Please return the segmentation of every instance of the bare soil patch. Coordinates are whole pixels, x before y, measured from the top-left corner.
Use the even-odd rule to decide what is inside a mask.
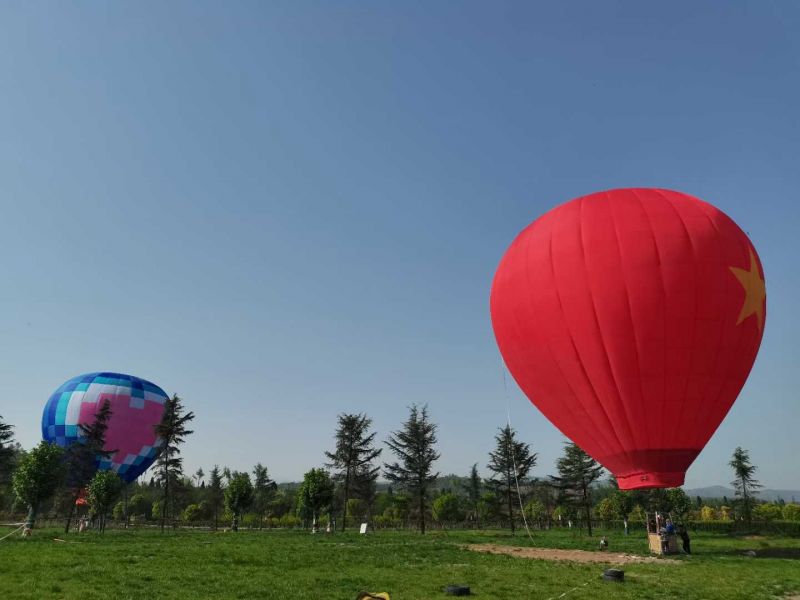
[[[596,552],[581,550],[575,550],[544,548],[517,547],[492,544],[469,544],[464,547],[472,551],[496,554],[503,554],[522,558],[546,560],[567,561],[582,563],[605,563],[618,564],[641,563],[677,564],[681,562],[673,559],[622,554],[607,552]]]

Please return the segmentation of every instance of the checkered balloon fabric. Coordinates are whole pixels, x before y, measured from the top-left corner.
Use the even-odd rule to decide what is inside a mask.
[[[154,460],[161,442],[155,435],[154,428],[161,420],[167,395],[161,388],[147,381],[134,376],[109,372],[99,372],[79,376],[69,380],[56,390],[45,405],[42,420],[42,434],[44,440],[66,447],[80,438],[79,424],[90,423],[105,400],[109,400],[112,412],[106,437],[106,449],[117,450],[110,458],[99,460],[99,469],[114,470],[125,482],[133,481],[149,467]]]

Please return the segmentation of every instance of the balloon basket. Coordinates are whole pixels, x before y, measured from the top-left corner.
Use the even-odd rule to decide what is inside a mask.
[[[650,552],[659,555],[679,554],[680,552],[678,546],[676,534],[671,534],[667,535],[667,543],[666,552],[662,545],[661,536],[657,533],[648,533],[648,539]]]

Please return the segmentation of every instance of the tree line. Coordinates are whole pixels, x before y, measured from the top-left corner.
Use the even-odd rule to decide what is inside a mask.
[[[651,512],[671,513],[678,522],[716,518],[746,521],[775,519],[800,520],[800,505],[791,504],[775,509],[755,498],[760,486],[747,452],[737,447],[731,460],[736,495],[729,506],[712,507],[698,499],[694,503],[680,488],[626,492],[619,490],[613,477],[603,479],[604,469],[576,445],[568,442],[556,464],[557,474],[540,480],[531,475],[538,457],[509,424],[498,429],[485,466],[490,476],[482,478],[475,462],[466,477],[443,477],[433,468],[440,455],[437,449],[437,425],[431,420],[426,406],[411,405],[407,420],[378,447],[371,419],[365,414],[338,414],[332,450],[325,452],[323,464],[306,472],[300,484],[277,485],[269,476],[268,468],[258,462],[249,473],[215,465],[207,475],[202,469],[188,476],[184,473],[181,446],[192,431],[188,428],[194,417],[176,394],[166,402],[164,416],[155,431],[162,442],[149,483],[140,481],[125,485],[114,472],[96,470],[99,458],[110,456],[114,450],[105,450],[105,437],[112,410],[107,402],[100,407],[92,422],[81,425],[81,440],[65,449],[43,442],[28,452],[13,443],[13,428],[0,419],[0,511],[25,508],[30,528],[41,510],[63,516],[68,532],[78,499],[85,501],[98,529],[103,530],[108,515],[126,525],[131,521],[157,522],[163,531],[170,525],[199,523],[236,530],[244,523],[247,527],[299,526],[345,530],[353,520],[380,526],[412,526],[424,534],[432,521],[441,526],[507,526],[513,533],[522,521],[532,528],[581,527],[592,533],[593,521],[621,521],[627,530],[629,520],[641,522]],[[384,450],[388,450],[391,459],[381,462]]]

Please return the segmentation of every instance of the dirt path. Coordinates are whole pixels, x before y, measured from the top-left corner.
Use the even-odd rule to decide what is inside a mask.
[[[525,548],[491,544],[472,544],[464,546],[466,549],[477,552],[508,555],[520,558],[567,561],[583,563],[606,563],[617,564],[640,563],[679,564],[678,560],[643,556],[620,554],[606,552],[594,552],[588,551],[545,548]]]

